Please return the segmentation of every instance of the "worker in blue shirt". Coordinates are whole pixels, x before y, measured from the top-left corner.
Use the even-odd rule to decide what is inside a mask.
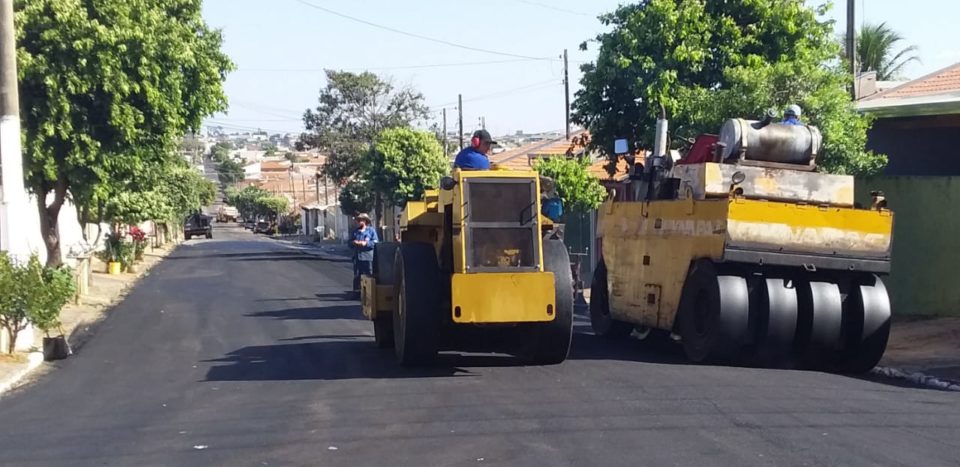
[[[492,138],[489,132],[484,129],[482,129],[475,132],[471,139],[471,145],[460,151],[455,158],[454,167],[463,170],[490,170],[490,164],[488,156],[493,146],[497,144]]]
[[[784,118],[781,124],[794,125],[803,125],[800,119],[802,111],[799,105],[793,104],[788,106],[784,114]]]
[[[374,245],[379,241],[376,230],[371,225],[371,220],[368,214],[362,213],[356,216],[357,229],[353,231],[350,246],[354,251],[353,257],[354,271],[353,290],[355,294],[359,294],[361,277],[363,275],[372,275],[374,255]]]

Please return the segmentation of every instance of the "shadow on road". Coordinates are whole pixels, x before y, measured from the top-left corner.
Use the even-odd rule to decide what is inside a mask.
[[[259,252],[225,253],[191,254],[176,253],[167,257],[167,260],[213,259],[217,258],[236,259],[245,259],[265,257],[280,257],[309,258],[309,256],[299,252],[285,251],[263,251]]]
[[[647,342],[632,338],[619,339],[615,340],[605,338],[589,333],[581,327],[575,330],[569,360],[613,360],[665,364],[687,364],[681,346],[666,341],[654,342]]]
[[[455,366],[440,364],[424,368],[405,368],[398,365],[391,351],[380,350],[368,339],[363,340],[333,341],[243,347],[220,358],[202,362],[218,364],[208,370],[205,381],[283,381],[306,380],[336,380],[366,378],[419,378],[472,376],[471,371]]]
[[[278,310],[257,312],[245,314],[244,316],[262,318],[272,318],[278,320],[322,320],[345,319],[359,320],[365,319],[362,314],[358,305],[338,305],[318,307],[311,307],[291,308]]]
[[[314,301],[318,300],[325,301],[346,301],[357,302],[352,292],[346,291],[341,291],[343,292],[323,293],[318,293],[311,297],[272,298],[268,299],[259,299],[255,302],[283,302],[306,301]]]

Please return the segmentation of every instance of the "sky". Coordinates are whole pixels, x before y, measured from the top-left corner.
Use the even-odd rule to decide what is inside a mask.
[[[579,65],[596,57],[596,47],[582,53],[577,46],[606,29],[595,17],[616,8],[623,0],[490,0],[472,3],[461,0],[362,0],[205,0],[203,11],[209,26],[224,30],[224,50],[238,66],[224,84],[231,105],[227,113],[213,116],[206,122],[229,131],[265,130],[272,133],[303,131],[301,116],[306,108],[315,106],[320,89],[325,85],[323,69],[368,70],[391,79],[396,86],[411,86],[422,92],[432,111],[431,122],[442,124],[442,108],[447,108],[447,129],[457,128],[456,95],[463,94],[463,121],[465,132],[478,128],[482,117],[491,133],[562,131],[564,124],[563,49],[569,52],[571,97],[579,87]],[[960,11],[960,0],[857,0],[857,24],[886,22],[919,49],[921,63],[909,64],[904,74],[915,78],[960,61],[960,43],[953,38]],[[845,2],[840,0],[826,19],[836,19],[838,32],[845,28]],[[336,13],[391,29],[387,30],[340,16]],[[810,5],[820,5],[824,0],[807,0]]]

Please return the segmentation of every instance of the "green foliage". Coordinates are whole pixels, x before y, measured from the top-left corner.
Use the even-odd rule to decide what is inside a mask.
[[[42,266],[37,255],[33,254],[25,264],[13,261],[6,252],[0,250],[0,324],[10,337],[7,352],[12,353],[15,347],[18,334],[31,322],[46,333],[59,326],[59,314],[63,307],[75,293],[75,283],[73,271],[68,268],[47,268]]]
[[[832,37],[832,23],[817,20],[824,8],[815,11],[801,2],[768,0],[735,0],[708,3],[701,0],[651,0],[621,7],[600,19],[613,30],[596,37],[600,47],[597,61],[583,66],[582,90],[577,92],[572,119],[591,130],[591,146],[613,157],[613,141],[625,137],[634,150],[652,147],[656,119],[664,110],[674,128],[681,126],[691,133],[717,132],[724,119],[738,117],[761,117],[768,109],[782,109],[793,102],[802,106],[806,122],[818,126],[824,135],[824,147],[817,161],[824,170],[839,173],[869,174],[878,172],[886,163],[885,157],[865,150],[866,132],[871,121],[855,112],[846,89],[851,83],[837,60],[839,45]]]
[[[557,192],[568,210],[582,212],[588,212],[600,206],[606,196],[606,191],[595,176],[591,175],[587,170],[590,165],[589,158],[580,158],[552,157],[538,160],[534,167],[540,175],[551,178],[556,185]]]
[[[153,190],[144,192],[123,192],[118,194],[106,203],[106,210],[105,219],[112,224],[136,225],[149,220],[170,220],[173,216],[173,209],[164,195],[157,191]]]
[[[233,65],[221,51],[221,32],[208,28],[201,15],[200,0],[20,0],[15,2],[17,54],[24,138],[24,158],[28,187],[42,198],[52,191],[54,195],[48,205],[41,208],[41,226],[51,262],[59,263],[59,234],[55,220],[68,195],[83,210],[96,211],[108,200],[121,191],[149,191],[155,187],[129,187],[155,170],[180,158],[178,151],[181,136],[199,127],[204,117],[227,108],[222,83]]]
[[[217,142],[211,149],[211,153],[210,155],[213,160],[220,163],[230,159],[230,154],[233,149],[233,145],[228,142]]]
[[[298,149],[319,148],[328,156],[322,172],[340,185],[357,174],[361,167],[361,159],[378,134],[386,128],[409,126],[413,123],[426,118],[428,113],[422,94],[409,88],[395,89],[393,84],[370,72],[356,73],[326,70],[327,86],[320,91],[319,104],[315,109],[308,109],[303,119],[307,131],[297,143]]]
[[[870,71],[877,71],[876,80],[891,80],[900,78],[904,67],[911,62],[918,61],[917,47],[913,45],[896,50],[897,45],[904,40],[904,37],[885,23],[877,24],[867,24],[862,26],[857,37],[856,50],[857,65],[861,72]]]
[[[273,217],[278,217],[289,212],[289,202],[287,198],[280,196],[268,196],[258,199],[257,207],[258,211],[261,215]]]
[[[264,156],[269,157],[276,155],[277,150],[277,146],[271,142],[267,142],[262,145],[261,148],[265,153]]]
[[[15,263],[6,251],[0,251],[0,325],[7,333],[9,338],[7,352],[12,354],[16,346],[17,335],[28,325],[26,308],[23,303],[23,292],[20,272],[21,267]]]
[[[369,181],[369,185],[375,193],[379,193],[383,200],[393,205],[404,205],[408,199],[419,199],[427,188],[437,188],[440,177],[449,172],[449,164],[434,134],[430,132],[398,127],[383,130],[378,136],[372,149],[364,160],[363,169],[358,177]]]
[[[289,211],[289,202],[287,198],[280,196],[273,196],[267,191],[255,186],[248,186],[241,190],[233,190],[228,194],[227,203],[237,208],[243,218],[248,219],[252,219],[256,217],[265,217],[276,218],[285,214]]]
[[[228,194],[227,203],[237,208],[243,218],[250,220],[259,215],[259,200],[270,196],[269,192],[258,187],[254,186],[248,186],[241,190],[233,190]]]
[[[374,208],[374,191],[369,183],[355,178],[342,187],[338,198],[343,214],[352,215],[360,213],[368,213]]]
[[[121,261],[123,238],[120,233],[108,233],[104,240],[104,249],[97,252],[97,255],[100,260],[106,263],[117,262]]]
[[[47,334],[60,325],[59,316],[63,306],[75,295],[75,282],[73,270],[67,267],[49,268],[43,267],[36,255],[32,255],[28,262],[20,270],[21,290],[24,294],[22,298],[25,307],[28,320]]]
[[[238,162],[232,159],[227,159],[219,163],[218,172],[220,181],[225,185],[230,185],[235,184],[245,179],[245,172],[243,166]]]

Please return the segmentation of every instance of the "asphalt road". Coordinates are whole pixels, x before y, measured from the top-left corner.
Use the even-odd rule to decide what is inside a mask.
[[[217,230],[215,240],[189,241],[156,268],[116,309],[79,353],[30,385],[0,399],[0,465],[352,465],[723,465],[957,465],[960,461],[960,395],[821,373],[684,365],[678,348],[648,350],[636,342],[605,343],[590,335],[588,322],[579,318],[571,359],[559,366],[522,366],[507,356],[448,355],[437,368],[415,371],[397,368],[392,353],[374,348],[371,323],[364,321],[356,303],[341,294],[350,284],[350,263],[339,257],[313,257],[245,232]]]

